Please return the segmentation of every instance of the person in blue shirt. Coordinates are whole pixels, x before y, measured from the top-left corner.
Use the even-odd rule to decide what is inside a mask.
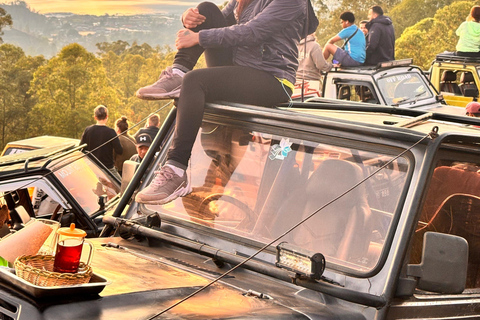
[[[332,54],[334,62],[344,67],[353,67],[362,65],[364,63],[366,55],[366,42],[364,33],[354,24],[355,18],[354,14],[348,11],[342,13],[340,16],[341,24],[343,29],[335,36],[330,39],[324,47],[323,52],[324,58],[328,59]],[[340,40],[344,40],[344,46],[341,48],[334,44]]]

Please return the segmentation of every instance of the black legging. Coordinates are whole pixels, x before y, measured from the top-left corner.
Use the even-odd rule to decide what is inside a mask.
[[[231,50],[222,48],[214,50],[208,49],[205,52],[208,68],[192,70],[184,76],[177,109],[176,127],[172,146],[168,152],[167,163],[186,169],[190,158],[192,148],[202,121],[205,103],[221,100],[270,107],[289,100],[291,93],[291,89],[281,84],[279,80],[269,73],[249,67],[232,65]],[[206,21],[193,31],[198,31],[206,26],[210,28],[226,26],[227,22],[216,5],[209,3],[202,3],[198,7],[200,13],[207,17]],[[200,45],[190,48],[180,49],[175,57],[174,66],[180,65],[190,70],[204,50]]]

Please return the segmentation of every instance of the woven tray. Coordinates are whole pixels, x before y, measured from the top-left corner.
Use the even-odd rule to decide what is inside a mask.
[[[74,285],[88,283],[92,275],[92,268],[81,262],[78,269],[83,271],[76,273],[63,273],[53,272],[54,256],[48,255],[25,255],[17,258],[14,263],[15,271],[17,276],[33,284],[44,287]]]

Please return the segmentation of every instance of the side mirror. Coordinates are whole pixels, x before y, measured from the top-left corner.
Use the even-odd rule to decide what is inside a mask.
[[[465,289],[468,261],[468,243],[464,238],[447,234],[432,232],[426,232],[424,236],[422,258],[422,262],[417,265],[408,265],[407,272],[407,276],[411,276],[417,278],[417,283],[416,287],[421,290],[439,293],[450,294],[456,294],[461,293]]]

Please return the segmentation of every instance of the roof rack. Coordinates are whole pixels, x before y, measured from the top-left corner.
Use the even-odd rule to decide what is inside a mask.
[[[381,62],[376,65],[363,65],[352,67],[345,67],[341,66],[339,67],[335,67],[335,70],[375,70],[388,68],[399,67],[411,66],[413,63],[413,58],[409,58],[407,59],[393,60],[389,61]]]
[[[480,63],[480,57],[475,57],[459,56],[454,54],[456,53],[452,52],[443,52],[445,53],[437,54],[434,62],[464,62],[464,63],[468,62],[472,63],[472,62],[476,63]]]
[[[412,58],[408,58],[408,59],[395,60],[382,62],[378,63],[375,68],[378,69],[396,67],[405,66],[409,66],[413,64],[413,60]]]

